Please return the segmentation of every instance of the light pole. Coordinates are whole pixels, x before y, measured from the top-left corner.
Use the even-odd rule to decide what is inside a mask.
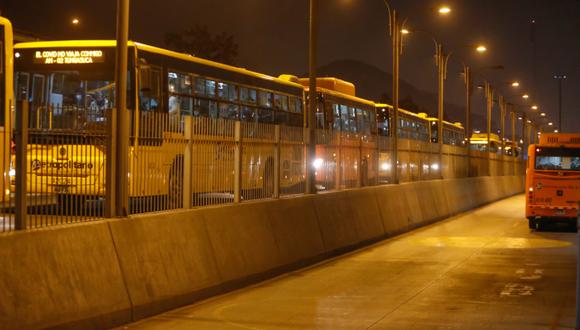
[[[446,78],[447,69],[447,65],[449,58],[451,54],[445,53],[443,47],[441,43],[436,42],[436,59],[438,71],[438,132],[439,162],[439,166],[440,178],[443,179],[443,131],[444,109],[444,82]]]
[[[318,0],[310,0],[309,17],[310,17],[309,28],[309,97],[307,124],[308,135],[306,165],[307,163],[306,192],[308,194],[316,194],[315,179],[315,173],[313,165],[316,155],[316,132],[317,90],[316,72],[317,66],[317,48],[318,28],[317,24],[318,16]]]
[[[564,130],[562,124],[562,86],[563,80],[567,79],[567,75],[554,75],[554,80],[555,78],[558,82],[558,106],[559,120],[558,124],[559,132],[563,134]]]
[[[389,24],[389,32],[392,43],[392,86],[393,114],[391,122],[392,141],[391,162],[391,175],[392,183],[397,184],[399,183],[398,167],[398,120],[399,98],[399,81],[400,57],[402,53],[402,30],[396,10],[392,9],[387,0],[383,0],[388,12]]]
[[[491,141],[492,119],[493,102],[494,92],[493,88],[486,80],[485,85],[486,106],[487,120],[487,146],[488,158],[487,175],[491,177]]]

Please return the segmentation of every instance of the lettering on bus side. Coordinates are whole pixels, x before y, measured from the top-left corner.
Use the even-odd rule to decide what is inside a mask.
[[[94,168],[94,165],[91,163],[78,162],[74,161],[56,162],[51,162],[43,161],[36,159],[31,161],[31,167],[32,171],[37,171],[41,169],[57,169],[55,170],[67,169],[90,170]]]

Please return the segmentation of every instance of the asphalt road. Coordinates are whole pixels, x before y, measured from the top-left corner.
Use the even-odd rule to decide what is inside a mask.
[[[565,227],[555,226],[544,232],[530,232],[524,217],[523,194],[377,244],[368,248],[231,293],[134,323],[121,328],[138,329],[436,329],[564,329],[574,327],[575,317],[576,234]]]

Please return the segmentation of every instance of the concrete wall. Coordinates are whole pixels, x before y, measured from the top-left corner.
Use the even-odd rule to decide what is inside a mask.
[[[253,283],[327,258],[523,191],[523,177],[482,177],[476,178],[428,181],[361,189],[294,198],[138,216],[131,219],[115,220],[30,232],[18,232],[0,237],[0,290],[3,294],[0,304],[0,329],[51,327],[103,328],[122,324]]]

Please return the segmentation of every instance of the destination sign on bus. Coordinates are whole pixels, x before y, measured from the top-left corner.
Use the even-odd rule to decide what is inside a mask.
[[[82,64],[103,63],[105,59],[103,50],[45,50],[43,51],[36,51],[34,57],[34,64]]]

